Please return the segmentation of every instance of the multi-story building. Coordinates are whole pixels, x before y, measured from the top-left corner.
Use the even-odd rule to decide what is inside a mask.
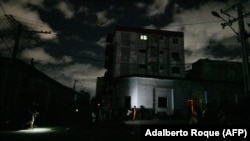
[[[105,81],[105,85],[101,93],[97,87],[97,97],[104,97],[111,99],[112,103],[118,107],[129,108],[136,106],[137,108],[142,107],[152,109],[155,113],[162,112],[169,114],[173,114],[174,106],[174,91],[170,86],[172,82],[171,80],[167,80],[166,78],[176,78],[181,79],[185,77],[184,52],[184,34],[181,32],[166,31],[160,30],[125,27],[116,27],[114,34],[109,34],[107,38],[106,57],[105,66],[107,70],[104,81]]]
[[[136,28],[117,27],[114,34],[109,35],[108,40],[106,59],[106,65],[108,72],[112,77],[131,76],[139,76],[162,77],[173,77],[184,78],[185,74],[184,57],[184,36],[182,32],[178,32],[157,30]]]
[[[164,31],[148,29],[121,27],[117,27],[114,33],[107,36],[106,59],[105,66],[107,70],[103,78],[99,78],[96,96],[100,98],[104,104],[110,104],[116,107],[124,109],[135,107],[140,108],[147,109],[151,115],[159,114],[174,115],[178,113],[185,116],[189,111],[202,110],[208,107],[214,110],[225,107],[227,105],[226,109],[230,109],[232,113],[234,108],[240,105],[241,101],[245,99],[243,91],[243,82],[241,70],[241,63],[221,61],[213,61],[206,59],[197,61],[192,65],[192,69],[188,71],[185,70],[184,59],[184,34],[181,32]]]

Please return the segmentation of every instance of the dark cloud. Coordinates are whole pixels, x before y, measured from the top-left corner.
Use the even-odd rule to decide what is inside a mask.
[[[21,41],[19,56],[22,59],[29,60],[34,57],[37,67],[43,72],[67,86],[72,87],[74,80],[79,78],[78,86],[84,85],[94,95],[95,85],[95,79],[99,76],[104,75],[104,67],[105,38],[108,33],[114,32],[115,25],[135,27],[142,27],[156,29],[184,32],[184,37],[185,57],[186,63],[191,63],[200,58],[207,58],[226,59],[240,56],[240,52],[239,45],[232,30],[229,28],[222,29],[221,25],[222,21],[211,15],[211,10],[218,11],[232,4],[235,0],[191,0],[187,1],[179,0],[123,0],[125,1],[111,0],[107,1],[101,0],[96,1],[84,0],[37,0],[33,1],[29,0],[7,0],[1,1],[2,9],[0,9],[0,30],[6,29],[5,33],[11,33],[12,28],[4,16],[5,13],[14,15],[16,19],[25,25],[25,29],[40,31],[51,31],[51,34],[23,33]],[[0,42],[1,55],[10,54],[5,44]],[[8,46],[11,48],[13,44],[13,39],[8,35],[4,38],[9,42]],[[237,22],[232,27],[237,30]],[[248,7],[245,12],[249,11],[249,5],[243,5]],[[250,23],[249,17],[245,23]],[[245,27],[249,30],[249,27]]]
[[[205,49],[206,54],[210,54],[212,57],[217,58],[226,58],[224,59],[228,58],[230,60],[238,58],[241,56],[241,48],[239,44],[238,45],[232,44],[234,45],[227,45],[227,46],[222,43],[210,40],[209,44]]]

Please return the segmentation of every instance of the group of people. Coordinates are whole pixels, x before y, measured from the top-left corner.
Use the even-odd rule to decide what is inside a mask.
[[[216,112],[210,112],[206,109],[201,112],[197,113],[197,111],[194,111],[192,112],[188,122],[188,124],[192,125],[197,124],[208,124],[212,123],[221,124],[230,124],[229,119],[227,115],[224,110],[221,109]]]
[[[95,105],[97,106],[94,105],[91,110],[91,114],[92,120],[93,123],[98,122],[100,122],[110,120],[112,119],[113,111],[112,106],[108,104],[104,105],[102,105],[99,103],[97,104]]]

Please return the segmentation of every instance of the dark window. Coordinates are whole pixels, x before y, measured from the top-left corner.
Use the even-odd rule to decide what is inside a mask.
[[[128,75],[129,67],[129,65],[127,64],[122,63],[124,64],[120,64],[120,74],[123,75]]]
[[[122,42],[126,42],[125,43],[130,41],[131,37],[130,33],[122,32],[121,34],[121,38]]]
[[[160,66],[160,70],[164,70],[164,67],[162,66]]]
[[[173,38],[173,42],[174,44],[178,44],[178,39],[177,38]]]
[[[126,62],[128,62],[130,57],[130,49],[128,48],[122,48],[121,51],[121,61]]]
[[[176,60],[180,60],[180,56],[178,52],[172,52],[172,59]]]
[[[181,73],[180,72],[180,69],[177,67],[173,67],[172,69],[172,73],[177,74]]]
[[[164,36],[160,36],[159,38],[160,40],[164,40]]]
[[[151,57],[156,57],[158,55],[158,51],[155,47],[151,47],[150,49],[151,53],[150,51],[151,55],[150,53]]]
[[[125,107],[130,109],[131,107],[131,97],[130,96],[126,96],[125,99]]]
[[[139,68],[146,68],[147,66],[143,64],[141,64],[140,63]]]
[[[144,49],[140,49],[139,52],[142,53],[146,53],[146,50]]]
[[[167,108],[167,97],[158,97],[158,107],[161,108]]]
[[[146,62],[146,50],[142,51],[144,50],[140,50],[139,54],[138,55],[138,63],[143,64],[147,63]],[[144,51],[145,51],[145,52],[144,53]]]

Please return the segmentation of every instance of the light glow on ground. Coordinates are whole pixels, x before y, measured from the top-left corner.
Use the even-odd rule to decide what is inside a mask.
[[[36,128],[22,129],[14,132],[19,133],[45,133],[56,132],[65,131],[69,130],[69,128],[65,128],[61,129],[63,128],[49,127],[34,127]]]

